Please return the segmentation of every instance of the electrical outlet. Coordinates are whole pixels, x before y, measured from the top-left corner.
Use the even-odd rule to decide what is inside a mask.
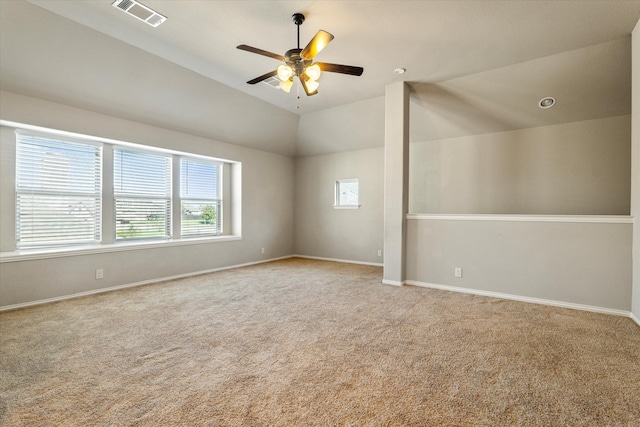
[[[261,254],[264,254],[265,252],[265,248],[261,248]]]
[[[457,266],[454,270],[454,276],[457,278],[461,278],[462,276],[462,268],[458,267]]]
[[[382,255],[382,250],[379,249],[377,252],[377,254],[380,258]]]
[[[95,274],[95,278],[98,279],[103,279],[104,277],[104,271],[101,267],[100,269],[96,269]]]

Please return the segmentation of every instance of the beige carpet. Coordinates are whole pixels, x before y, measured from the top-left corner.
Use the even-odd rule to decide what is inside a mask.
[[[381,268],[298,259],[291,259],[40,306],[0,314],[0,424],[7,426],[179,425],[202,426],[640,426],[640,329],[631,319],[414,287],[394,287],[381,285]]]

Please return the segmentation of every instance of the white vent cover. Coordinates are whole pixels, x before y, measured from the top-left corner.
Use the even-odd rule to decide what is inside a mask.
[[[151,26],[156,27],[163,23],[167,18],[149,8],[134,0],[116,0],[112,5],[117,8],[140,20],[145,22]]]
[[[280,86],[280,80],[275,76],[273,76],[262,81],[264,83],[273,88],[277,89],[281,89]]]

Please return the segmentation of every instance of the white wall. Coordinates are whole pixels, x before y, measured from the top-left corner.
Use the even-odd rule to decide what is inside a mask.
[[[444,81],[430,83],[424,82],[412,84],[411,120],[411,141],[439,140],[547,126],[630,114],[631,108],[629,85],[631,81],[631,41],[629,36],[603,43],[539,58]],[[537,101],[546,96],[554,96],[558,102],[552,109],[540,109]]]
[[[626,311],[631,309],[631,223],[589,223],[518,221],[498,221],[446,219],[415,219],[408,221],[407,280],[430,284],[451,286],[595,307]],[[455,267],[463,268],[463,278],[454,278]]]
[[[257,149],[268,146],[272,152],[292,156],[295,150],[298,115],[289,112],[138,48],[25,1],[2,1],[0,17],[0,89],[85,109],[112,116],[225,142]]]
[[[296,208],[295,245],[295,252],[300,255],[381,264],[382,258],[377,255],[377,251],[383,249],[383,185],[384,149],[381,147],[347,152],[298,158],[296,162],[296,191],[295,204]],[[357,178],[359,182],[359,209],[333,209],[335,180]]]
[[[635,316],[636,320],[640,322],[640,20],[634,30],[632,36],[632,166],[632,181],[631,212],[634,217],[633,242],[633,289],[632,312]]]
[[[406,281],[444,285],[552,301],[569,305],[574,304],[624,312],[631,309],[631,241],[632,225],[629,218],[630,134],[630,115],[433,142],[442,156],[425,149],[417,159],[421,144],[411,144],[409,191],[415,205],[416,192],[423,196],[428,192],[425,186],[416,188],[415,178],[435,170],[453,180],[458,173],[467,176],[460,184],[463,195],[457,199],[474,213],[575,214],[613,214],[622,216],[607,222],[469,221],[422,219],[410,219],[407,224],[406,257]],[[382,195],[380,189],[375,207],[368,219],[358,216],[366,212],[337,212],[332,209],[334,180],[341,178],[361,177],[369,176],[374,185],[382,186],[381,173],[384,163],[383,148],[298,158],[296,162],[296,254],[375,263],[374,249],[382,237]],[[486,210],[478,212],[478,202],[470,186],[479,178],[467,170],[473,162],[486,168],[485,175],[491,177],[478,192],[490,201]],[[455,189],[442,185],[438,198],[457,197]],[[522,180],[517,187],[521,196],[505,191],[517,179]],[[463,267],[463,279],[454,279],[453,267]],[[478,154],[481,143],[490,147],[489,154]],[[517,163],[513,158],[514,151],[521,150]],[[450,161],[432,167],[444,158]]]
[[[401,81],[385,86],[385,135],[384,158],[384,247],[385,253],[383,275],[383,283],[397,286],[403,284],[405,280],[406,260],[406,214],[408,210],[409,157],[410,153],[409,144],[409,132],[410,128],[409,117],[410,109],[409,86]]]
[[[300,117],[296,152],[298,156],[309,156],[364,149],[384,146],[384,138],[385,97],[378,97],[367,100],[337,107],[313,113],[305,114]]]
[[[490,214],[616,215],[630,215],[630,154],[631,128],[629,115],[479,135],[411,143],[409,212],[415,213]]]
[[[378,264],[383,263],[383,256],[378,256],[378,250],[383,250],[383,211],[384,135],[385,97],[377,97],[372,99],[301,116],[298,131],[298,156],[305,156],[296,158],[295,237],[295,253],[300,255]],[[346,209],[333,209],[335,180],[355,178],[359,179],[360,201],[361,206],[358,210]]]
[[[188,152],[242,162],[242,240],[170,247],[163,247],[12,262],[0,262],[0,306],[7,306],[170,276],[212,269],[289,255],[294,252],[294,160],[289,157],[242,147],[143,124],[7,92],[0,92],[0,117],[5,120],[157,147]],[[0,243],[12,240],[15,195],[12,183],[14,178],[13,146],[15,141],[13,132],[4,129],[0,134],[1,163],[0,210]],[[103,280],[95,280],[96,268],[103,268],[105,276]],[[2,243],[2,251],[10,250],[6,243]],[[265,253],[261,254],[260,248],[265,248]]]

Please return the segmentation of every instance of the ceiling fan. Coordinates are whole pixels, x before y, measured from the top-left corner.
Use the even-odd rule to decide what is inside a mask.
[[[305,20],[304,14],[296,13],[291,16],[293,21],[297,27],[297,48],[288,50],[284,56],[243,44],[238,46],[238,49],[270,57],[285,62],[275,70],[248,81],[247,84],[255,84],[274,76],[278,77],[280,81],[279,86],[288,94],[293,84],[293,78],[297,76],[305,92],[309,96],[317,94],[318,82],[321,72],[329,72],[360,76],[364,71],[362,67],[319,62],[313,63],[314,57],[335,37],[329,33],[320,29],[304,49],[300,49],[300,26]]]

